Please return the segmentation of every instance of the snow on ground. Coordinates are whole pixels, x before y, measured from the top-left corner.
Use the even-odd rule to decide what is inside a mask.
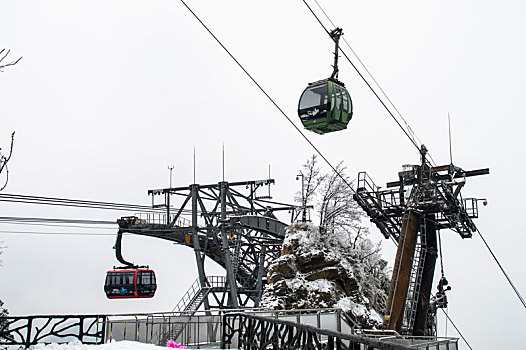
[[[37,344],[34,349],[37,350],[152,350],[169,349],[166,347],[157,346],[152,344],[148,344],[131,341],[114,341],[110,343],[98,345],[89,345],[83,344],[78,341],[74,341],[67,344],[58,344],[54,343],[46,345],[42,344]]]

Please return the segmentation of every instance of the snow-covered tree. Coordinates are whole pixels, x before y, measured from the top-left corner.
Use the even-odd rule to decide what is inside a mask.
[[[300,173],[304,178],[303,200],[300,191],[296,197],[296,202],[304,201],[308,205],[314,205],[314,215],[319,225],[320,239],[326,241],[330,245],[334,245],[334,250],[345,251],[345,255],[353,261],[354,271],[360,281],[363,294],[368,298],[378,311],[386,307],[389,282],[387,263],[381,256],[381,242],[375,243],[369,238],[369,230],[364,223],[366,219],[365,214],[353,198],[354,191],[351,187],[353,183],[346,171],[346,167],[341,163],[333,170],[327,173],[322,171],[314,154],[303,166]]]
[[[365,238],[368,234],[368,229],[363,225],[364,213],[353,198],[353,190],[350,186],[354,184],[346,173],[346,167],[341,163],[336,167],[336,171],[325,173],[321,171],[316,155],[312,155],[303,166],[299,173],[304,177],[304,189],[303,187],[304,200],[307,205],[314,205],[315,209],[315,216],[319,226],[322,231],[335,233],[339,231],[352,232],[353,247],[356,248],[360,239]],[[297,202],[302,202],[302,192],[298,192],[295,198]]]

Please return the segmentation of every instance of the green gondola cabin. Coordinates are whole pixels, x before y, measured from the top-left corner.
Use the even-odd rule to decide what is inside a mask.
[[[343,83],[335,79],[329,78],[318,82],[310,83],[301,96],[298,107],[298,114],[303,125],[307,129],[319,134],[323,134],[346,129],[349,122],[352,117],[353,109],[351,98]]]

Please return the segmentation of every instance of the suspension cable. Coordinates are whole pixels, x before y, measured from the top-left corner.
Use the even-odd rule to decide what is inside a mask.
[[[60,236],[115,236],[115,234],[113,233],[96,233],[74,232],[55,232],[33,231],[22,231],[4,230],[0,230],[0,234],[4,234],[27,235]]]
[[[408,138],[413,145],[420,151],[420,148],[416,141],[409,135],[408,131],[404,129],[404,128],[385,103],[367,80],[350,59],[346,53],[342,50],[340,50],[347,60],[355,70],[361,78],[385,109],[400,128]],[[326,33],[330,36],[330,32],[325,26],[310,6],[306,1],[307,0],[302,0],[303,2],[322,27]]]
[[[121,210],[131,210],[160,212],[160,209],[155,209],[150,206],[143,205],[129,204],[110,202],[91,201],[65,198],[35,196],[29,195],[7,194],[0,194],[0,201],[31,204],[40,204],[65,206],[100,209]]]
[[[234,56],[213,33],[197,15],[186,3],[184,0],[180,0],[181,2],[194,17],[213,38],[223,49],[238,66],[248,77],[266,97],[278,110],[288,121],[303,138],[329,166],[341,179],[351,190],[354,194],[355,192],[351,185],[337,169],[306,136],[293,122],[291,119],[265,90]]]
[[[422,143],[418,137],[414,132],[400,112],[393,103],[368,69],[344,37],[344,41],[358,61],[365,70],[393,108],[402,119],[408,130],[406,131],[390,110],[355,65],[341,48],[340,49],[342,53],[361,78],[366,84],[396,123],[417,149],[419,149],[419,147],[415,140],[409,135],[409,131],[420,143]],[[526,309],[526,302],[506,272],[482,235],[478,228],[475,229],[479,234],[485,245],[494,259],[507,280],[523,305]],[[305,0],[302,0],[312,14],[325,31],[326,33],[330,35],[330,31],[325,26],[313,10]],[[442,250],[440,233],[438,235],[441,273],[444,277],[444,272]],[[472,348],[448,315],[445,313],[446,317],[452,324],[470,349]],[[334,23],[330,18],[318,2],[317,0],[314,0],[317,5],[325,16],[334,27]],[[428,155],[432,163],[435,163],[429,152]]]
[[[80,224],[103,225],[115,225],[118,223],[115,221],[110,221],[82,219],[74,219],[52,218],[46,218],[24,217],[0,217],[0,223],[5,223],[12,224],[16,223],[27,224],[39,223],[56,224]]]
[[[59,206],[95,209],[102,209],[120,211],[135,211],[141,213],[150,213],[159,214],[164,213],[164,208],[153,208],[147,205],[142,205],[122,203],[110,202],[92,201],[75,199],[52,197],[35,196],[29,195],[7,194],[0,194],[0,202],[32,204]],[[191,209],[183,209],[181,213],[190,213]],[[171,208],[177,210],[179,208]]]
[[[472,348],[457,326],[455,324],[447,313],[442,309],[441,309],[442,311],[445,315],[449,321],[453,326],[457,332],[458,333],[469,348],[469,349],[473,350]]]
[[[524,307],[526,308],[526,302],[504,269],[488,244],[481,233],[477,227],[476,229],[477,233],[478,233],[486,247],[495,261],[507,280]]]
[[[367,73],[370,78],[371,78],[375,85],[400,117],[404,123],[407,129],[409,134],[412,135],[419,144],[423,144],[423,143],[413,130],[409,124],[398,109],[378,82],[370,71],[343,35],[343,40],[352,53]],[[317,0],[313,0],[333,27],[337,27],[335,24]],[[428,152],[428,155],[432,163],[436,165],[436,164],[432,156]]]
[[[500,262],[487,242],[478,228],[479,227],[476,227],[476,231],[479,235],[483,242],[486,247],[497,264],[499,268],[504,275],[510,285],[522,304],[526,309],[526,302],[524,298],[522,296],[520,292],[511,279],[504,269]],[[439,224],[437,220],[429,220],[435,223],[435,224]],[[440,250],[439,250],[441,257],[442,255],[441,248],[441,244],[440,246]],[[441,267],[443,271],[442,260],[441,258],[441,260]],[[439,241],[440,243],[440,234],[438,234]]]

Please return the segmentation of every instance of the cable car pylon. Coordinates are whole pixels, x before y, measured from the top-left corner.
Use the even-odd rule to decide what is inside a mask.
[[[346,129],[349,122],[352,117],[353,111],[352,101],[344,83],[338,80],[338,74],[339,40],[343,32],[341,28],[336,28],[329,33],[335,44],[333,71],[329,78],[308,84],[308,86],[301,95],[298,107],[298,114],[302,123],[305,128],[318,134],[323,134]]]

